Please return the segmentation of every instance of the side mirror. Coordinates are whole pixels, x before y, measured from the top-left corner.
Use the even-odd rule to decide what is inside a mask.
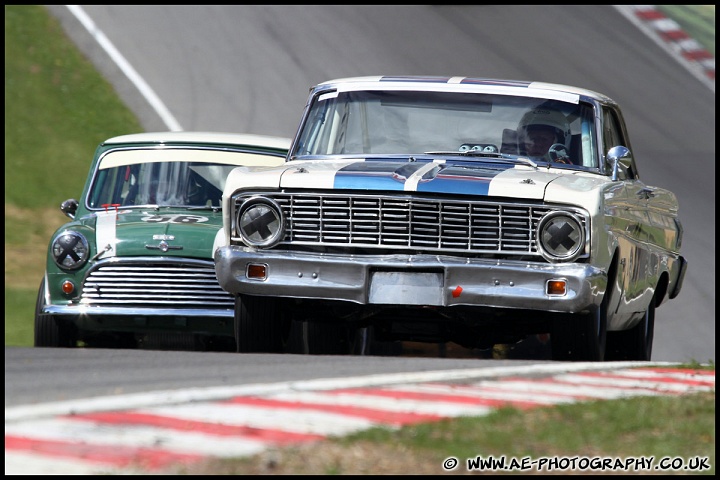
[[[623,146],[615,146],[610,149],[607,154],[607,161],[611,167],[612,174],[610,178],[614,181],[618,180],[618,169],[622,166],[620,160],[631,156],[631,153],[629,149]]]
[[[61,211],[69,218],[74,219],[77,209],[78,205],[78,201],[74,199],[69,199],[62,202],[60,207]]]

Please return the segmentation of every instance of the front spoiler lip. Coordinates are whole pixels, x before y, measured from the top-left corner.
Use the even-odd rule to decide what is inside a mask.
[[[582,312],[600,305],[607,285],[607,271],[588,264],[552,264],[536,261],[481,259],[435,255],[366,255],[320,254],[274,250],[260,250],[237,246],[224,246],[215,251],[216,274],[222,289],[234,294],[339,300],[369,305],[370,275],[371,270],[384,270],[414,272],[441,272],[443,278],[442,307],[463,306],[476,306],[574,313]],[[267,264],[268,276],[264,281],[249,280],[244,276],[249,263]],[[562,296],[545,294],[546,282],[551,279],[566,279],[568,292]],[[461,295],[452,295],[458,286],[462,287]]]
[[[235,315],[233,309],[181,309],[177,308],[169,309],[152,308],[130,307],[116,307],[73,305],[62,306],[54,305],[47,305],[42,309],[42,313],[61,316],[77,316],[81,315],[92,316],[151,316],[174,317],[222,317],[231,318]]]

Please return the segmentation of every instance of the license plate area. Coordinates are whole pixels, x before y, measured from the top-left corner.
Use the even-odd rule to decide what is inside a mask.
[[[438,272],[411,272],[389,271],[371,271],[369,297],[368,301],[372,304],[424,305],[443,306],[443,274]]]

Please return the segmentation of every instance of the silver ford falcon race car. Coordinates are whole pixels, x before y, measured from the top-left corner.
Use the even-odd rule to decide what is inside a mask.
[[[223,196],[223,242],[214,255],[217,278],[222,288],[235,296],[235,337],[239,352],[358,353],[361,345],[392,341],[453,342],[468,348],[487,349],[496,344],[512,344],[533,335],[549,336],[553,359],[598,361],[619,359],[650,360],[656,308],[679,294],[688,263],[680,253],[682,229],[674,193],[642,183],[620,107],[607,96],[585,89],[547,83],[459,77],[362,77],[325,82],[313,87],[285,164],[275,167],[238,167],[229,174]]]

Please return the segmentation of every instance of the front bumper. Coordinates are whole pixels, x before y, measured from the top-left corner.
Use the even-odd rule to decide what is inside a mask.
[[[461,306],[477,306],[575,313],[585,311],[600,304],[607,285],[607,271],[585,264],[557,264],[512,260],[475,259],[437,255],[353,255],[319,254],[270,250],[258,250],[236,246],[227,246],[215,250],[215,263],[217,278],[223,289],[234,294],[336,300],[365,304]],[[547,282],[551,280],[565,280],[567,288],[564,295],[548,295]],[[267,275],[263,280],[247,278],[248,265],[266,265]]]

